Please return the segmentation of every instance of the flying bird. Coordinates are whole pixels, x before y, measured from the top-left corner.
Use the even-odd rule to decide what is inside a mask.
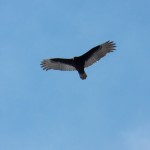
[[[84,68],[88,67],[95,63],[107,54],[107,53],[112,52],[114,51],[116,46],[114,42],[112,41],[108,41],[104,43],[95,47],[94,47],[84,54],[80,56],[71,58],[72,59],[56,58],[44,59],[41,63],[41,68],[42,66],[43,70],[47,70],[46,71],[51,69],[65,71],[78,71],[79,75],[82,80],[86,79],[87,76],[85,72]]]

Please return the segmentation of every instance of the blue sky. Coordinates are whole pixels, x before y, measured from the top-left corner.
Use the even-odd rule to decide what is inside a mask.
[[[81,1],[77,0],[70,1],[66,0],[0,0],[0,65],[1,69],[0,80],[0,149],[3,150],[65,150],[101,150],[150,150],[150,144],[150,63],[149,37],[150,33],[150,12],[149,8],[150,4],[150,0],[128,0],[124,1],[116,0],[94,0],[96,1],[85,0]],[[117,49],[114,53],[109,54],[91,67],[86,69],[88,78],[82,82],[77,72],[43,71],[40,67],[40,62],[45,58],[60,57],[64,57],[68,58],[82,54],[91,48],[108,40],[116,41]]]

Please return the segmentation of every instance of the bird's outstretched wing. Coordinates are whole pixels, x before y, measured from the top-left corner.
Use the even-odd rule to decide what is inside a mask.
[[[73,59],[69,59],[57,58],[54,58],[50,59],[46,59],[41,62],[41,68],[42,66],[43,70],[47,70],[46,71],[50,69],[58,70],[67,71],[71,71],[76,70],[74,66],[73,65]]]
[[[106,55],[107,53],[112,52],[113,52],[114,49],[115,51],[115,47],[116,47],[114,42],[112,41],[108,41],[104,43],[93,48],[86,53],[81,56],[80,57],[85,60],[85,62],[84,67],[88,67],[92,65],[92,64],[96,62]]]

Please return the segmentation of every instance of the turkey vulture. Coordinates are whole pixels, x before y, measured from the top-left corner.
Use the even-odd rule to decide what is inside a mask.
[[[66,71],[78,71],[79,74],[81,79],[83,80],[86,79],[87,76],[84,70],[84,68],[91,66],[93,64],[99,60],[103,57],[108,53],[116,49],[114,48],[116,47],[114,42],[112,41],[108,41],[91,49],[87,52],[84,54],[80,56],[69,59],[60,58],[56,58],[46,59],[41,62],[41,68],[42,66],[43,70],[47,70],[46,71],[50,69]]]

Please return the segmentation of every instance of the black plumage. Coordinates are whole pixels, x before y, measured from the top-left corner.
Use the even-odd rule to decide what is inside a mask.
[[[91,49],[87,52],[84,54],[80,56],[69,59],[59,58],[44,59],[41,63],[41,68],[42,66],[43,70],[47,70],[46,71],[50,69],[66,71],[74,71],[74,70],[78,71],[79,74],[81,79],[85,80],[87,76],[84,70],[84,68],[91,66],[91,65],[99,60],[103,57],[108,53],[114,51],[116,46],[115,43],[112,41],[108,41]]]

